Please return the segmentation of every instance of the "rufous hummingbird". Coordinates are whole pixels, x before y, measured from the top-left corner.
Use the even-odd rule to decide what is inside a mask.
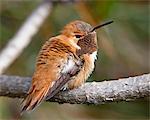
[[[22,106],[22,112],[32,110],[37,106],[44,100],[50,99],[51,98],[63,88],[71,89],[76,88],[82,85],[87,79],[92,72],[94,68],[94,63],[96,59],[97,51],[97,38],[95,30],[105,25],[112,23],[112,21],[103,24],[95,27],[94,28],[89,24],[85,22],[77,20],[66,25],[59,35],[51,38],[45,43],[40,51],[37,59],[35,71],[32,78],[32,83],[27,95],[27,96],[24,100]]]

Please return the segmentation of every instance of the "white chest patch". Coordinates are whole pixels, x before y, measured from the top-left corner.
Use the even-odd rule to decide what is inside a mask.
[[[63,68],[62,73],[67,73],[71,70],[72,70],[75,65],[75,62],[70,58],[66,63]],[[94,63],[97,58],[97,51],[96,51],[91,54],[90,55],[92,65],[91,63],[91,69],[95,68],[94,67]]]
[[[97,51],[93,52],[90,56],[92,61],[94,62],[97,58]]]
[[[69,59],[65,65],[62,71],[62,73],[67,73],[68,72],[74,67],[75,63],[72,59]]]
[[[90,55],[90,61],[91,59],[90,65],[90,69],[89,67],[90,71],[89,69],[90,72],[89,73],[91,74],[94,68],[94,63],[97,58],[97,51],[96,51],[91,54]]]

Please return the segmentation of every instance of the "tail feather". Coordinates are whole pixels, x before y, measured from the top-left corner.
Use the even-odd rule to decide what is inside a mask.
[[[49,91],[49,87],[45,87],[47,86],[44,87],[40,90],[36,91],[36,90],[31,91],[27,97],[25,99],[22,104],[21,114],[22,113],[24,113],[22,112],[32,110],[36,107],[44,100],[46,96],[48,91]]]

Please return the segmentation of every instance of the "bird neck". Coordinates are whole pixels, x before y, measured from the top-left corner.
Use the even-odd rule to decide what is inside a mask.
[[[98,46],[97,45],[97,41],[96,34],[94,33],[90,34],[89,34],[84,37],[84,38],[79,40],[77,44],[79,46],[80,46],[81,49],[77,50],[77,55],[80,56],[84,54],[88,54],[86,53],[91,54],[96,51],[97,51]]]

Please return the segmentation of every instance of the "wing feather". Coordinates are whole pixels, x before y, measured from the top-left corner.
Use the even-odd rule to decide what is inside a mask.
[[[47,100],[51,98],[60,91],[61,88],[70,80],[71,80],[71,77],[78,73],[80,69],[81,65],[82,67],[82,62],[79,61],[77,62],[72,61],[73,58],[69,58],[71,57],[69,55],[67,63],[64,65],[63,69],[62,69],[60,74],[61,74],[60,78],[56,80],[52,87],[50,88],[48,93],[46,99]]]

